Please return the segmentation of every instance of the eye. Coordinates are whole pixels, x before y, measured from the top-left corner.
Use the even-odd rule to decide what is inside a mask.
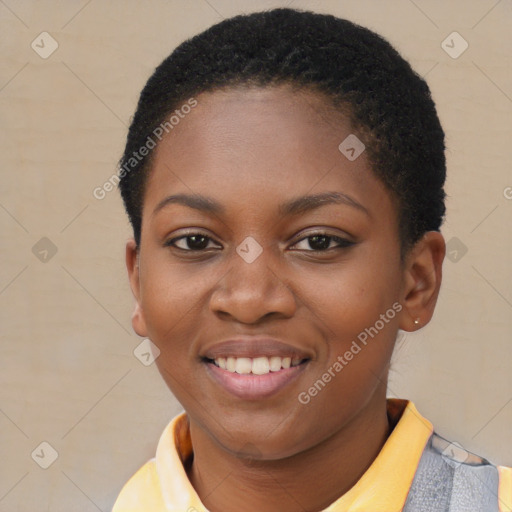
[[[304,250],[310,252],[320,252],[332,249],[343,249],[354,245],[356,243],[344,238],[326,233],[315,233],[303,238],[293,245],[296,247],[302,243],[304,247],[298,247],[299,250]]]
[[[214,242],[211,238],[203,234],[199,233],[191,233],[189,234],[174,238],[165,242],[165,246],[172,246],[184,251],[191,252],[196,252],[203,251],[209,248],[209,244]],[[219,247],[218,243],[216,247]]]

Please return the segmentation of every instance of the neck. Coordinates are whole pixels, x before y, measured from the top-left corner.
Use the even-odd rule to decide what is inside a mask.
[[[188,477],[204,505],[212,512],[232,512],[242,510],[249,512],[281,512],[285,510],[292,512],[317,512],[322,510],[348,491],[360,478],[376,458],[388,436],[390,428],[388,422],[384,389],[373,396],[369,404],[345,426],[330,437],[308,450],[281,460],[248,461],[235,456],[215,443],[207,433],[191,421],[191,433],[194,450],[194,458]]]

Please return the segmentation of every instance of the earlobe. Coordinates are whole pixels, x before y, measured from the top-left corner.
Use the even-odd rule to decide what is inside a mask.
[[[429,231],[420,239],[410,251],[406,259],[404,274],[404,284],[402,296],[403,312],[400,323],[400,329],[407,331],[414,331],[427,324],[432,318],[439,293],[442,279],[442,264],[445,254],[445,242],[443,236],[438,231]]]
[[[132,315],[132,325],[134,330],[139,336],[146,337],[147,335],[147,329],[141,302],[140,277],[140,270],[139,266],[140,262],[140,255],[139,250],[134,239],[132,238],[126,243],[126,263],[130,285],[135,301],[135,306]]]

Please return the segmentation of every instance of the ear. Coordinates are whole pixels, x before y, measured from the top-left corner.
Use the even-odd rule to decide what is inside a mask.
[[[404,272],[404,281],[402,293],[402,301],[403,311],[400,321],[400,329],[407,331],[414,331],[427,324],[432,318],[439,293],[442,279],[442,265],[446,250],[446,246],[443,236],[438,231],[429,231],[415,244],[406,257]]]
[[[132,324],[133,328],[138,335],[143,337],[147,337],[147,328],[141,303],[140,282],[140,267],[139,269],[140,258],[139,249],[134,239],[132,238],[126,243],[126,263],[130,285],[133,294],[136,302],[134,310],[132,314]]]

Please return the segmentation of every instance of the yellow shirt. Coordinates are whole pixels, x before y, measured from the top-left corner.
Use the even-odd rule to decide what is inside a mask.
[[[322,512],[399,512],[403,510],[423,453],[433,437],[433,426],[428,420],[421,416],[412,402],[398,399],[387,399],[388,414],[395,426],[379,454],[369,468],[352,488]],[[189,481],[183,463],[193,454],[186,413],[182,413],[173,419],[165,429],[159,441],[155,458],[146,463],[126,484],[117,499],[112,512],[208,512]],[[496,503],[495,511],[502,512],[512,512],[512,468],[496,467],[499,478],[499,498],[492,496]],[[438,436],[438,442],[453,446]]]

